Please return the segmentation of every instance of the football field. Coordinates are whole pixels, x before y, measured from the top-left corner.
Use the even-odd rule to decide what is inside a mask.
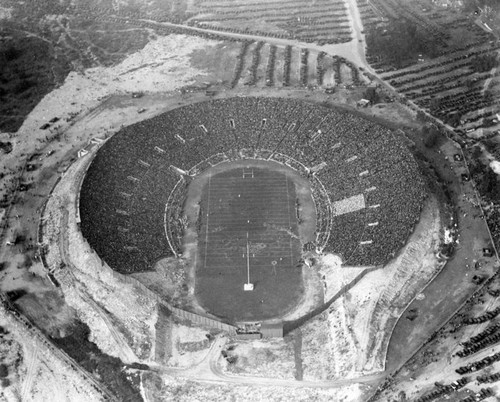
[[[198,247],[195,292],[200,303],[208,312],[230,321],[260,320],[279,316],[289,310],[298,302],[303,289],[300,264],[300,244],[298,236],[295,186],[291,178],[280,172],[267,168],[249,166],[236,168],[210,176],[203,191],[200,213],[201,223],[198,234]],[[254,291],[244,291],[244,284],[248,282],[254,285]]]

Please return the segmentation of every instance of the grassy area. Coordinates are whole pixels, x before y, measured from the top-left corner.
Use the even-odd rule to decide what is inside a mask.
[[[36,37],[22,37],[12,32],[8,32],[12,34],[9,39],[0,43],[0,90],[0,131],[16,132],[23,122],[25,117],[47,93],[53,90],[56,85],[69,71],[69,64],[63,60],[57,59],[53,47],[46,42]]]

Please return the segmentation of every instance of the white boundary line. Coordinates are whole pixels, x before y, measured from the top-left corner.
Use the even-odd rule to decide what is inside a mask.
[[[285,176],[286,185],[287,199],[288,220],[289,226],[289,230],[291,231],[290,209],[290,196],[289,192],[288,179],[287,175],[283,175]],[[291,267],[292,269],[294,265],[293,260],[293,250],[292,239],[291,235],[289,239],[290,253],[290,259]]]
[[[210,197],[211,179],[211,175],[209,175],[208,182],[208,186],[207,207],[207,217],[205,225],[206,225],[205,242],[205,246],[204,265],[204,269],[206,268],[206,264],[208,249],[208,231],[209,223],[210,203]]]

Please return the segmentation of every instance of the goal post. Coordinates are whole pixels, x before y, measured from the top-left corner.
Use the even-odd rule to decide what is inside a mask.
[[[244,291],[252,291],[254,290],[254,286],[251,282],[250,284],[250,268],[249,249],[249,240],[248,242],[249,235],[247,231],[246,253],[247,259],[247,281],[244,285]]]

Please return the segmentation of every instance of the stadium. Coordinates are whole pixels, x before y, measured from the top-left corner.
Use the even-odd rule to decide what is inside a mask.
[[[93,249],[113,270],[126,275],[152,271],[157,263],[165,259],[185,259],[196,274],[191,286],[194,299],[206,314],[232,324],[280,318],[295,307],[304,291],[301,273],[304,263],[310,264],[318,254],[331,253],[341,257],[343,266],[382,266],[395,256],[406,241],[418,219],[425,196],[425,188],[417,165],[410,151],[392,131],[378,124],[347,112],[297,100],[276,98],[238,97],[226,99],[216,99],[184,106],[126,127],[105,142],[97,152],[82,183],[79,202],[81,231]]]

